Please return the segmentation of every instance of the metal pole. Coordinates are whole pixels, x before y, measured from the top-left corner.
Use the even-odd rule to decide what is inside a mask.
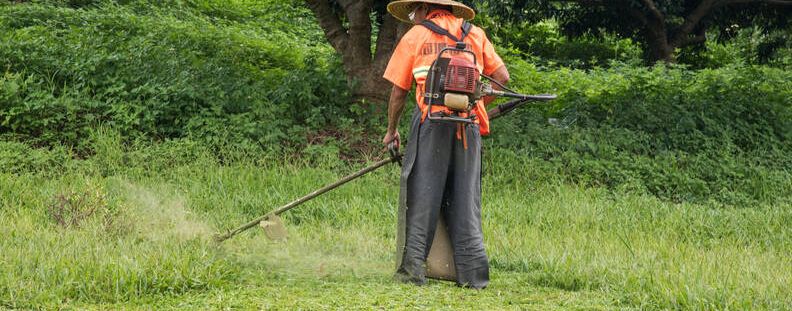
[[[490,120],[494,120],[511,111],[515,109],[529,101],[546,101],[555,99],[558,96],[550,94],[545,95],[521,95],[522,97],[507,102],[499,105],[496,107],[488,111],[488,116]]]
[[[268,213],[222,235],[218,235],[214,238],[217,242],[221,242],[232,237],[237,234],[253,227],[271,215],[278,215],[286,211],[314,198],[338,187],[346,183],[388,164],[397,161],[399,158],[391,157],[379,161],[357,172],[347,176],[331,184],[325,186],[291,202],[275,210]]]

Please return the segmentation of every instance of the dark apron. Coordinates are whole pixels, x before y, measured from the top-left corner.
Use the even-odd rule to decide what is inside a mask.
[[[426,261],[432,247],[439,217],[444,220],[453,253],[453,264],[456,282],[460,285],[481,288],[486,287],[489,281],[488,260],[484,248],[481,221],[481,141],[478,125],[472,124],[464,127],[467,146],[457,136],[458,124],[433,121],[420,122],[420,110],[416,109],[413,115],[409,138],[403,163],[400,187],[397,242],[397,277],[404,278],[419,284],[424,282],[427,275]]]

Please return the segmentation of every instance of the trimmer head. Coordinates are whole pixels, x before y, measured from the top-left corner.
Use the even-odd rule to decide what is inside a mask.
[[[283,241],[287,239],[288,235],[287,231],[281,220],[279,216],[275,215],[269,215],[258,224],[263,228],[266,235],[268,239],[275,241]]]

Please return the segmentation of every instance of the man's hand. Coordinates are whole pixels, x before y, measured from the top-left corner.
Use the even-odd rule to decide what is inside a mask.
[[[385,137],[383,139],[383,143],[386,147],[386,149],[389,145],[389,144],[393,142],[396,149],[398,150],[400,146],[400,136],[398,131],[396,131],[392,133],[390,132],[386,133]]]
[[[508,83],[510,79],[510,76],[506,67],[507,66],[502,66],[490,75],[496,81],[504,85]],[[489,96],[485,97],[484,96],[484,100],[485,106],[495,100],[496,96]],[[500,87],[495,84],[492,84],[493,89],[503,91]]]

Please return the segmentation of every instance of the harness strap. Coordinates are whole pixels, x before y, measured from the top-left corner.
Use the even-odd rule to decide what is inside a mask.
[[[465,44],[464,40],[469,33],[472,26],[469,22],[463,21],[461,28],[461,37],[459,38],[452,34],[447,30],[441,27],[435,23],[429,20],[425,20],[420,23],[421,25],[438,34],[446,36],[453,40],[457,45],[459,48],[463,48]],[[457,128],[456,136],[458,140],[462,140],[463,142],[464,149],[467,149],[467,138],[465,134],[465,127],[460,123]],[[424,116],[427,116],[433,112],[428,111]],[[425,96],[429,100],[431,100],[431,97]],[[459,47],[460,45],[463,47]]]
[[[461,28],[462,31],[461,38],[458,38],[447,30],[441,27],[433,22],[429,20],[425,20],[421,22],[421,25],[438,34],[444,35],[448,37],[456,42],[463,42],[466,37],[469,33],[471,28],[471,24],[467,21],[463,21]]]
[[[473,25],[466,21],[463,21],[462,26],[462,35],[461,40],[464,40],[465,38],[469,33]]]

